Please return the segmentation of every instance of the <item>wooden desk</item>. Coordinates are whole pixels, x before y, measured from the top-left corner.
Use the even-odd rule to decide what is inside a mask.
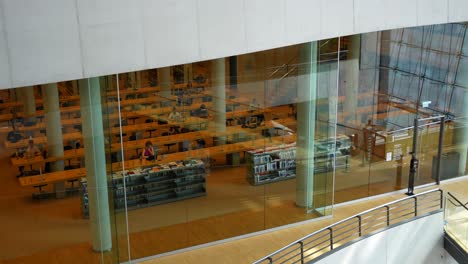
[[[29,139],[23,139],[15,143],[10,143],[12,142],[5,141],[5,147],[11,149],[15,149],[26,147],[28,146]],[[83,139],[82,138],[81,132],[74,132],[72,133],[65,133],[61,136],[63,136],[63,141],[66,142],[73,140],[79,139]],[[33,138],[34,142],[35,145],[40,144],[47,144],[47,137],[45,136],[40,136],[42,137],[37,137]]]
[[[114,170],[121,170],[123,165],[125,169],[131,169],[144,166],[150,166],[156,164],[188,159],[204,159],[216,155],[220,155],[236,153],[265,147],[291,143],[296,140],[296,135],[289,135],[287,136],[282,136],[272,137],[271,140],[265,138],[231,144],[215,146],[211,147],[183,152],[179,152],[170,154],[165,154],[163,160],[148,161],[145,159],[136,159],[113,163],[107,168]]]
[[[33,186],[41,184],[49,184],[53,183],[62,182],[73,179],[78,179],[86,176],[86,168],[80,168],[78,169],[68,170],[64,171],[45,173],[41,175],[30,176],[22,177],[18,178],[20,185],[24,187],[29,186]]]
[[[41,164],[41,165],[45,164],[45,162],[44,158],[40,155],[36,155],[36,156],[30,158],[22,157],[14,157],[9,160],[11,160],[11,164],[15,167],[18,168],[22,166],[37,164]]]
[[[15,107],[22,107],[24,106],[24,102],[20,101],[12,101],[8,102],[2,103],[0,105],[0,109],[5,109]],[[80,96],[78,95],[74,95],[70,96],[62,96],[58,99],[61,103],[66,102],[76,101],[80,100]],[[44,105],[42,104],[44,103],[43,99],[35,99],[36,106]]]
[[[144,87],[136,89],[131,89],[133,88],[127,89],[123,89],[117,92],[115,90],[106,92],[105,93],[106,96],[117,96],[117,93],[121,96],[132,94],[137,94],[154,93],[158,93],[160,92],[160,88],[159,86],[156,86],[152,87]],[[207,83],[191,83],[191,87],[195,88],[202,87],[207,87],[210,85]],[[182,83],[184,84],[175,84],[173,85],[173,89],[178,89],[187,88],[187,83]]]

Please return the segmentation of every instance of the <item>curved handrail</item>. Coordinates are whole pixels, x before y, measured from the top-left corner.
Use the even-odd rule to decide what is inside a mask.
[[[437,207],[437,211],[443,208],[443,191],[440,189],[434,189],[411,196],[399,199],[367,210],[339,221],[329,226],[320,229],[295,241],[268,255],[254,262],[254,264],[264,263],[266,261],[269,263],[274,263],[274,257],[284,252],[286,253],[278,257],[278,259],[285,257],[295,251],[299,250],[299,252],[291,256],[286,260],[282,260],[282,263],[292,261],[292,259],[300,256],[300,259],[294,262],[298,262],[303,263],[305,257],[309,257],[316,253],[329,247],[331,250],[335,249],[333,238],[346,234],[350,229],[336,235],[334,232],[338,230],[333,228],[351,220],[357,219],[359,229],[339,241],[342,241],[354,235],[363,236],[363,226],[372,232],[374,227],[381,225],[382,224],[365,226],[362,223],[364,215],[372,213],[373,215],[365,219],[373,218],[377,223],[378,220],[385,219],[386,228],[391,225],[391,220],[400,219],[399,222],[401,222],[411,215],[413,217],[420,215],[421,211],[435,207],[435,205],[430,205],[424,208],[422,203],[418,203],[418,198],[425,199],[424,197],[438,192],[439,196],[437,200],[429,200],[429,202],[438,202]],[[305,250],[304,245],[308,245],[326,236],[324,234],[308,242],[305,241],[311,238],[328,230],[329,236],[329,240],[320,242],[316,246],[320,245],[328,241],[330,243],[323,247],[305,256],[303,252],[314,249],[314,245],[306,249]],[[375,220],[376,211],[385,209],[386,217],[379,217]],[[389,214],[396,208],[398,209],[403,208],[403,209],[396,211],[394,215]],[[293,247],[299,245],[299,248],[292,249]],[[409,204],[413,206],[410,208],[406,207]],[[413,203],[407,203],[407,201],[411,201],[412,199]],[[435,209],[429,212],[436,211]],[[289,250],[288,252],[284,251]]]
[[[467,210],[468,212],[468,206],[467,208],[468,203],[463,204],[460,200],[457,199],[454,195],[449,192],[446,194],[451,197],[450,198],[454,199],[459,205],[454,205],[458,207],[461,206],[465,208],[465,210]]]

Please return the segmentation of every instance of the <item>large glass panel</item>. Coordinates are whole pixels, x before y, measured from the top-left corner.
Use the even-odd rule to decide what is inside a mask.
[[[466,251],[468,250],[468,224],[467,226],[468,218],[468,210],[466,206],[466,200],[463,200],[462,195],[456,194],[450,194],[446,196],[444,216],[446,224],[445,225],[445,230],[450,236],[453,239]]]
[[[333,179],[335,167],[345,167],[350,146],[348,137],[337,139],[335,132],[337,97],[338,38],[317,43],[309,43],[239,56],[133,73],[127,73],[104,79],[107,83],[108,120],[107,137],[109,143],[108,172],[112,177],[112,201],[115,209],[116,233],[120,239],[119,256],[123,261],[129,256],[123,239],[128,229],[130,257],[135,259],[242,235],[330,214],[333,201]],[[302,137],[303,141],[296,143],[297,137]]]
[[[339,96],[346,96],[346,102],[338,104],[338,119],[337,130],[346,133],[353,141],[350,170],[355,175],[350,183],[337,172],[336,191],[337,202],[383,193],[397,189],[403,189],[407,186],[413,139],[413,124],[415,118],[425,118],[442,115],[446,118],[442,160],[454,155],[453,163],[466,164],[466,148],[449,146],[464,146],[466,141],[463,135],[465,125],[460,121],[460,117],[466,116],[463,106],[465,101],[465,66],[463,52],[466,25],[457,24],[442,25],[399,29],[342,38],[344,43],[340,65]],[[416,185],[433,182],[439,138],[439,129],[438,118],[419,123],[421,127],[418,137],[419,174],[416,178]],[[339,199],[341,193],[346,193],[344,200]],[[461,175],[465,173],[460,171],[452,175]],[[447,165],[452,168],[459,167]]]
[[[88,212],[96,210],[95,204],[104,205],[100,200],[89,206],[89,196],[83,196],[82,190],[87,186],[87,191],[99,195],[109,191],[106,184],[95,188],[85,184],[88,168],[84,161],[86,146],[99,143],[97,137],[84,135],[83,128],[90,128],[91,124],[85,120],[86,112],[80,105],[87,99],[82,94],[81,80],[9,89],[0,91],[1,105],[1,132],[4,136],[5,141],[0,150],[2,174],[2,191],[0,197],[1,222],[7,227],[2,231],[1,242],[2,247],[0,261],[11,263],[26,263],[49,262],[73,263],[77,260],[88,263],[119,263],[117,234],[115,231],[116,221],[113,217],[113,210],[102,211],[109,221],[94,221],[88,219]],[[107,183],[106,173],[100,175],[103,182]],[[103,122],[94,122],[92,126],[102,126]],[[85,85],[89,85],[90,80],[83,80]],[[104,159],[100,165],[105,168]]]

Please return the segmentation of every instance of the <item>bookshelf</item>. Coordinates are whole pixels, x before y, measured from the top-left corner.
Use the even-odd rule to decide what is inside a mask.
[[[296,157],[296,150],[295,143],[291,144],[254,150],[246,152],[247,168],[247,179],[251,185],[259,185],[277,181],[289,179],[295,177],[296,173],[296,165],[295,161]]]
[[[200,160],[191,160],[187,161],[178,161],[130,170],[123,172],[117,172],[112,175],[112,183],[114,207],[115,211],[124,211],[126,200],[128,210],[147,207],[206,195],[206,190],[205,179],[206,175],[204,163]],[[86,178],[82,178],[80,183],[82,212],[85,217],[89,216],[87,184]]]
[[[247,179],[251,185],[259,185],[294,178],[296,175],[296,143],[273,147],[258,149],[246,152],[247,170]],[[349,160],[351,144],[350,138],[344,135],[340,135],[335,138],[316,139],[314,147],[315,151],[314,156],[314,172],[318,173],[331,171],[335,168],[349,167]]]

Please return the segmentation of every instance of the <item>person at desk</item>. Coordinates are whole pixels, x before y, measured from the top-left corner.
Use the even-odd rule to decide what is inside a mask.
[[[195,116],[202,118],[208,118],[208,111],[205,105],[203,104],[201,104],[200,107],[192,112],[192,115]]]
[[[31,137],[28,142],[28,146],[25,151],[24,153],[24,157],[28,159],[31,158],[33,158],[41,154],[41,152],[37,146],[35,146],[34,141]],[[17,176],[17,177],[21,177],[26,175],[25,168],[24,166],[20,166],[19,169],[20,174],[18,175]],[[32,173],[32,164],[30,173]]]
[[[151,142],[152,141],[146,141],[145,143],[145,147],[142,153],[140,158],[143,159],[143,158],[150,161],[151,160],[155,160],[157,157],[157,152],[155,149],[155,148]]]
[[[253,98],[252,101],[249,106],[249,110],[253,111],[254,110],[259,109],[260,107],[259,103],[257,103],[256,98]]]
[[[33,157],[41,154],[41,152],[38,147],[34,144],[34,141],[31,137],[28,142],[28,146],[25,152],[25,157],[27,158],[31,158]]]
[[[172,111],[169,115],[169,120],[174,121],[180,121],[182,117],[180,113],[176,110],[176,107],[174,107],[173,106]]]

